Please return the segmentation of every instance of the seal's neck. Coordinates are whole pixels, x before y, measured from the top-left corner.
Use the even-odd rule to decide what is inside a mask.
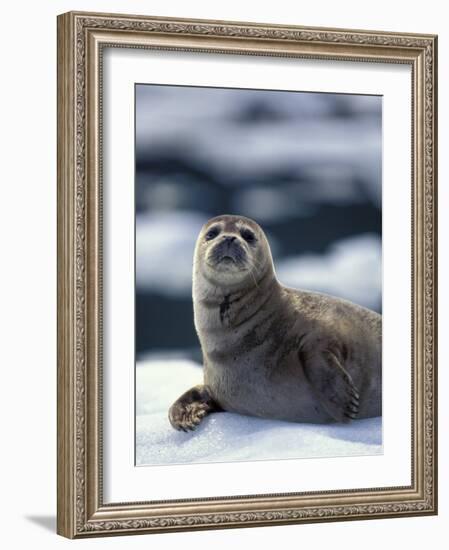
[[[280,287],[278,282],[272,271],[267,270],[259,280],[249,279],[244,284],[233,286],[215,285],[209,280],[197,273],[193,283],[195,324],[198,331],[213,331],[219,328],[230,328],[239,326],[252,318],[267,302]]]

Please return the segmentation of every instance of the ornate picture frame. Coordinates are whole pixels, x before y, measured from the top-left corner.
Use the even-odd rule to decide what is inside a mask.
[[[71,12],[58,16],[58,473],[58,533],[69,538],[111,535],[257,526],[327,521],[428,515],[437,514],[437,167],[437,36],[429,35],[332,29],[123,15]],[[103,496],[104,482],[103,457],[103,257],[102,58],[105,48],[121,48],[257,56],[408,65],[411,69],[412,176],[411,187],[411,278],[412,282],[411,341],[411,484],[403,486],[282,493],[264,493],[241,496],[228,495],[205,498],[154,500],[150,490],[146,502],[105,502]]]

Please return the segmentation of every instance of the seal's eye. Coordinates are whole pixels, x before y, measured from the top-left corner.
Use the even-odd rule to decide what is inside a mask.
[[[240,231],[240,233],[241,235],[244,240],[249,243],[253,243],[256,240],[255,235],[250,229],[245,228]]]
[[[205,239],[208,241],[214,239],[219,233],[219,228],[217,227],[212,227],[206,234]]]

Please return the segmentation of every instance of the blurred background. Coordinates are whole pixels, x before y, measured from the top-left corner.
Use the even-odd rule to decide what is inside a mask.
[[[321,291],[346,298],[380,312],[381,308],[381,239],[382,97],[375,96],[149,85],[136,85],[136,359],[156,354],[184,357],[200,362],[199,344],[194,330],[191,285],[193,251],[198,232],[205,221],[218,214],[240,214],[255,219],[266,232],[272,249],[277,276],[287,286]]]

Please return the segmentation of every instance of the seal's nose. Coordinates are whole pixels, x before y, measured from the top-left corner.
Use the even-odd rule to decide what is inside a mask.
[[[234,236],[225,236],[223,239],[223,241],[229,245],[237,238]]]

